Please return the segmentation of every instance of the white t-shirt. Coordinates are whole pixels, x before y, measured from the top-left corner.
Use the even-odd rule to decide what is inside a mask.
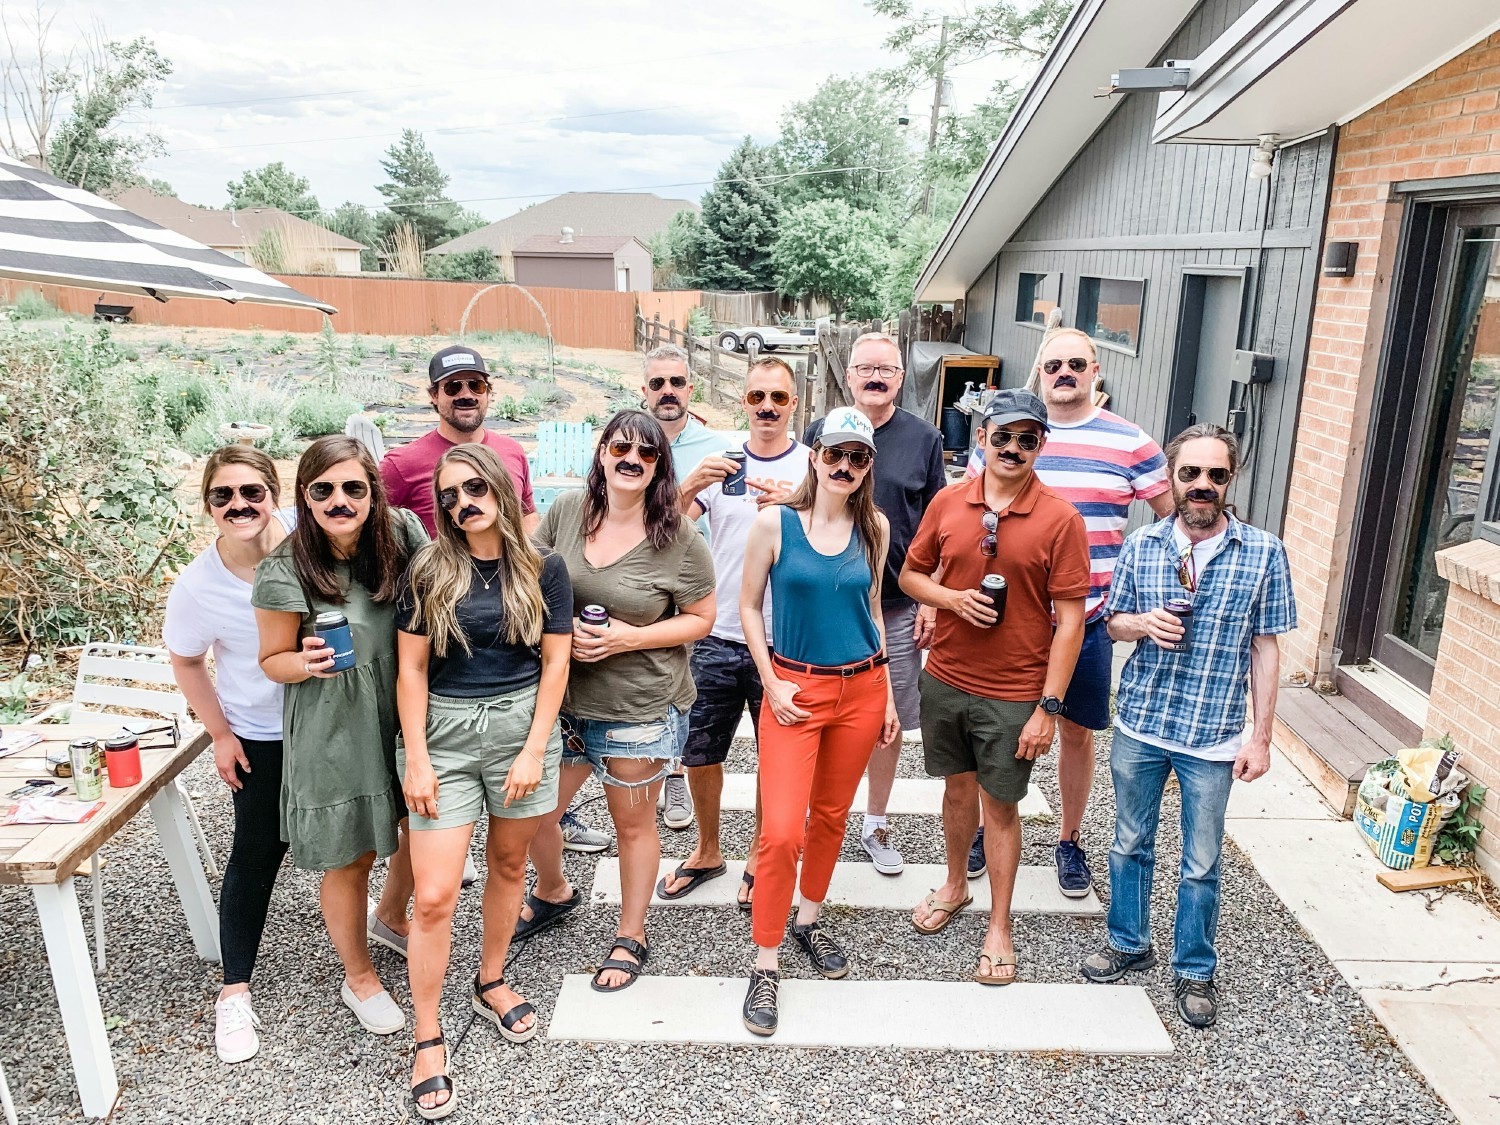
[[[252,587],[226,568],[215,542],[188,565],[173,584],[166,607],[163,638],[167,648],[178,656],[195,657],[213,650],[216,694],[231,729],[237,737],[258,740],[281,740],[284,686],[269,680],[259,667],[259,637],[251,596]],[[288,509],[274,513],[289,533],[295,525],[295,510]]]
[[[744,558],[749,534],[759,509],[756,500],[761,491],[747,486],[744,495],[726,496],[719,481],[699,492],[696,501],[703,509],[711,529],[710,546],[716,577],[716,618],[710,634],[721,639],[744,643],[745,638],[739,610]],[[790,491],[800,485],[806,475],[810,453],[808,447],[794,440],[785,452],[771,459],[758,458],[745,444],[747,478],[775,481],[778,487]],[[764,619],[767,638],[771,638],[771,598],[768,584],[764,602]]]

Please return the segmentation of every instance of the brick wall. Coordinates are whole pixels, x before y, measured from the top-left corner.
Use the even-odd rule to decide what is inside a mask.
[[[1364,439],[1382,335],[1389,264],[1394,258],[1400,208],[1386,201],[1392,182],[1500,171],[1500,36],[1498,32],[1343,127],[1338,138],[1326,239],[1360,243],[1355,275],[1348,278],[1321,278],[1317,293],[1284,531],[1292,564],[1301,628],[1285,641],[1285,672],[1315,672],[1318,650],[1329,647],[1338,621],[1340,594],[1356,502]]]

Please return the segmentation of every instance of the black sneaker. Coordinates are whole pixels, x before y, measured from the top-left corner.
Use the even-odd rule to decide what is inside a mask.
[[[1218,999],[1216,985],[1212,980],[1202,981],[1176,977],[1173,988],[1177,1009],[1184,1022],[1195,1028],[1204,1029],[1214,1025],[1217,1017]]]
[[[1154,945],[1139,953],[1129,953],[1118,950],[1111,946],[1106,946],[1102,951],[1090,956],[1081,963],[1080,969],[1085,978],[1094,983],[1111,983],[1119,980],[1129,972],[1146,970],[1156,967]]]
[[[1085,898],[1091,892],[1091,873],[1085,852],[1078,843],[1078,834],[1075,830],[1070,840],[1059,841],[1055,850],[1055,861],[1059,888],[1062,894],[1071,898]]]
[[[749,979],[749,986],[742,1010],[743,1025],[752,1033],[761,1036],[770,1036],[777,1030],[778,1016],[779,972],[775,970],[752,969]]]
[[[830,936],[822,931],[817,921],[806,926],[792,925],[791,932],[798,945],[808,954],[815,969],[824,977],[830,979],[840,979],[848,974],[849,968],[846,956]]]
[[[984,849],[984,830],[982,825],[977,831],[973,842],[969,851],[967,863],[967,878],[974,879],[986,874],[987,864]]]

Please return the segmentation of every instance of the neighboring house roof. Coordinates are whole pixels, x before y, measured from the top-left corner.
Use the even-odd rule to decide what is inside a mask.
[[[569,192],[529,207],[513,215],[433,248],[430,253],[445,254],[465,252],[483,248],[498,254],[509,253],[517,245],[534,235],[558,235],[563,227],[571,227],[579,237],[618,231],[633,236],[644,244],[656,233],[666,227],[674,215],[683,210],[699,211],[699,205],[689,200],[663,198],[651,193]]]
[[[536,235],[525,240],[512,248],[512,256],[563,256],[586,257],[612,257],[619,250],[633,241],[644,250],[648,248],[638,239],[631,235],[607,235],[575,236],[571,241],[563,242],[559,231],[559,235]]]
[[[114,197],[114,202],[126,209],[169,229],[188,236],[210,247],[251,247],[269,230],[306,228],[302,233],[308,245],[328,250],[364,250],[360,243],[334,233],[321,226],[276,208],[255,208],[219,210],[196,206],[171,196],[158,195],[144,187],[131,187]]]

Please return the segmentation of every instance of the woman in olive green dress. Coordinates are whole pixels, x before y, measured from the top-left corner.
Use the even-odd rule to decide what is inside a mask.
[[[281,827],[297,868],[324,872],[319,897],[329,935],[344,968],[343,999],[366,1031],[390,1035],[405,1028],[404,1015],[380,983],[369,955],[368,934],[401,953],[412,886],[408,851],[398,825],[407,816],[395,767],[395,615],[397,592],[408,560],[428,539],[414,514],[390,507],[375,463],[362,442],[338,435],[315,440],[299,461],[296,480],[297,529],[258,566],[252,594],[260,635],[260,663],[268,678],[286,685],[283,723],[285,754]],[[334,651],[314,629],[318,614],[332,611],[343,614],[352,633],[354,667],[334,671]],[[376,918],[367,917],[369,873],[376,857],[393,856]]]

